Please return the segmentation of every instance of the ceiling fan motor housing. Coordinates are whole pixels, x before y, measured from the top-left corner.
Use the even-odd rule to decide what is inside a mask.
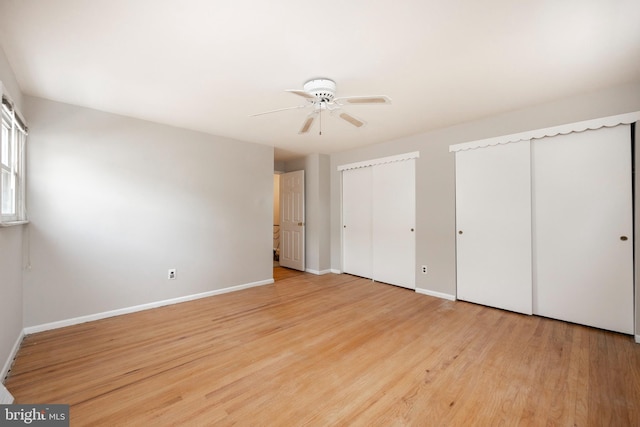
[[[304,91],[315,96],[321,102],[332,102],[335,96],[336,85],[334,81],[329,79],[323,78],[316,78],[318,79],[313,79],[306,82],[303,87]]]

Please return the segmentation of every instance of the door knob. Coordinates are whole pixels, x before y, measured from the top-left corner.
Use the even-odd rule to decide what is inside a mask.
[[[415,231],[414,230],[414,228],[411,228],[411,232]]]
[[[622,236],[621,235],[620,240],[625,241],[629,240],[628,239],[628,237],[626,236]]]
[[[462,235],[464,233],[462,232],[464,231],[460,230],[459,229],[458,234]]]

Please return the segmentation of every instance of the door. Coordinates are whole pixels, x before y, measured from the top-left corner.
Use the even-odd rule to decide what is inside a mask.
[[[279,264],[284,267],[305,271],[305,219],[304,202],[305,198],[304,191],[304,170],[281,174],[280,177],[280,213],[281,217],[280,226],[280,241],[281,247]]]
[[[372,185],[372,166],[342,171],[343,197],[343,272],[367,278],[372,278],[372,196],[373,192]]]
[[[631,137],[629,124],[611,128],[603,128],[536,140],[532,147],[534,212],[534,313],[544,316],[629,334],[633,334],[633,259]]]
[[[372,180],[373,196],[372,205],[373,249],[373,280],[408,288],[415,289],[415,160],[411,159],[377,165],[372,168]]]
[[[530,141],[520,142],[456,152],[456,215],[457,298],[463,300],[532,315],[531,218]]]

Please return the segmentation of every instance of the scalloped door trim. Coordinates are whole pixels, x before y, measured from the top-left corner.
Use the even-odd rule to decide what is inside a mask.
[[[391,156],[352,163],[338,166],[337,169],[339,171],[354,169],[373,166],[388,163],[419,158],[419,151],[414,151],[416,152],[412,152]]]
[[[554,136],[562,134],[563,135],[575,132],[582,132],[586,130],[593,130],[605,127],[614,127],[623,124],[629,124],[640,120],[640,112],[635,112],[595,119],[524,132],[496,137],[452,145],[448,148],[450,152],[462,151],[517,142]]]

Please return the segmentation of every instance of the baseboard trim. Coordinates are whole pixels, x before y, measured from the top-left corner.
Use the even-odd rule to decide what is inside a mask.
[[[24,330],[20,332],[20,333],[9,355],[3,366],[2,371],[0,371],[0,383],[2,383],[9,372],[19,349],[25,334]]]
[[[189,301],[227,293],[264,285],[273,284],[273,279],[266,280],[243,284],[201,293],[139,305],[130,307],[93,314],[29,327],[24,328],[23,334],[26,335],[64,327],[117,316],[160,307]]]
[[[305,271],[312,274],[318,275],[322,275],[332,273],[332,270],[329,269],[320,271],[311,269],[306,269]]]
[[[417,288],[416,287],[415,292],[421,294],[435,297],[452,301],[455,301],[456,299],[455,295],[448,294],[424,289]]]
[[[330,272],[334,274],[342,274],[342,271],[338,269],[330,269]]]
[[[640,344],[640,335],[635,335],[635,342],[639,344]]]
[[[0,383],[0,404],[12,404],[14,401],[14,399],[10,392],[6,389],[2,383]]]

